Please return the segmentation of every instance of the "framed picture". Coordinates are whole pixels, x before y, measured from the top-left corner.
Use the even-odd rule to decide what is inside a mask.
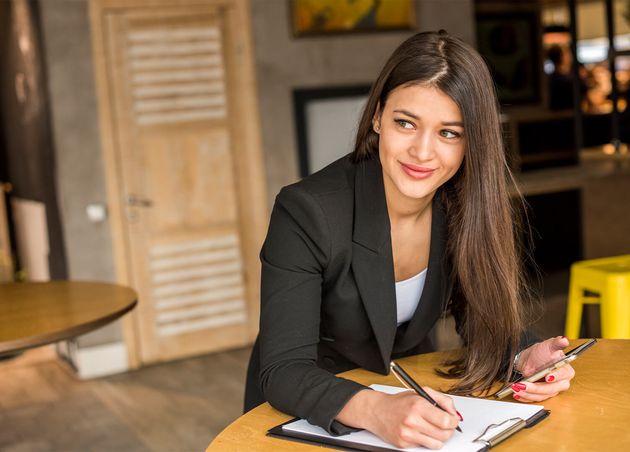
[[[501,104],[539,103],[541,99],[541,79],[542,75],[541,38],[538,12],[523,11],[518,13],[485,13],[477,15],[477,38],[478,50],[485,58],[490,68],[497,87],[498,95]]]
[[[317,171],[353,150],[357,126],[365,105],[370,88],[368,85],[319,88],[298,89],[293,92],[294,110],[296,121],[296,130],[298,157],[300,168],[300,176],[304,177]]]
[[[294,35],[299,36],[334,34],[356,32],[366,32],[400,30],[411,29],[415,27],[415,6],[413,0],[289,0],[291,5],[291,17]]]

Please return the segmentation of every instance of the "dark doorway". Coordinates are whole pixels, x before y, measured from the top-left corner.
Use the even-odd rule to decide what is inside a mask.
[[[13,0],[0,2],[0,95],[0,162],[2,166],[0,177],[12,185],[10,198],[41,202],[45,205],[49,247],[49,266],[51,279],[63,279],[67,277],[66,258],[57,198],[54,148],[51,129],[44,58],[42,54],[41,32],[37,2],[25,0]]]

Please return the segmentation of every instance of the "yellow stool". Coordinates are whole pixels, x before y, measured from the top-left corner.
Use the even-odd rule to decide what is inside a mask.
[[[630,255],[620,256],[582,261],[574,263],[571,267],[568,308],[565,327],[565,335],[571,339],[579,338],[583,307],[584,304],[600,304],[601,333],[603,338],[630,339]],[[599,294],[599,296],[585,296],[585,290]]]

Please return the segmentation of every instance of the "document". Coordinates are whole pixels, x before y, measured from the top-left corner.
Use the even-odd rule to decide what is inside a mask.
[[[535,424],[549,414],[542,405],[536,405],[506,402],[459,396],[451,396],[458,411],[462,414],[464,421],[460,422],[461,433],[456,431],[444,445],[441,451],[474,452],[484,450],[492,447],[521,429]],[[273,436],[286,436],[308,441],[334,445],[338,447],[345,447],[352,450],[367,450],[371,451],[388,450],[423,451],[427,449],[421,447],[417,448],[399,449],[387,443],[368,431],[363,430],[342,436],[334,437],[330,435],[322,428],[312,425],[305,420],[296,420],[277,427],[269,432]],[[408,390],[403,388],[381,385],[370,385],[372,389],[390,394]]]

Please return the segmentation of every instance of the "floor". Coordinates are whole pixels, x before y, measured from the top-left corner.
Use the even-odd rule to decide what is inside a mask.
[[[0,362],[0,452],[65,451],[202,451],[222,429],[241,414],[243,389],[249,349],[242,349],[152,366],[124,374],[88,381],[77,381],[64,363],[54,359],[54,354],[37,349],[11,360]],[[568,277],[565,272],[545,277],[544,310],[532,328],[541,338],[562,334]]]
[[[216,434],[241,414],[243,389],[249,349],[242,349],[148,367],[129,373],[88,381],[80,381],[75,378],[65,363],[47,356],[41,356],[38,348],[10,361],[0,362],[0,452],[55,451],[200,451],[205,449]]]

